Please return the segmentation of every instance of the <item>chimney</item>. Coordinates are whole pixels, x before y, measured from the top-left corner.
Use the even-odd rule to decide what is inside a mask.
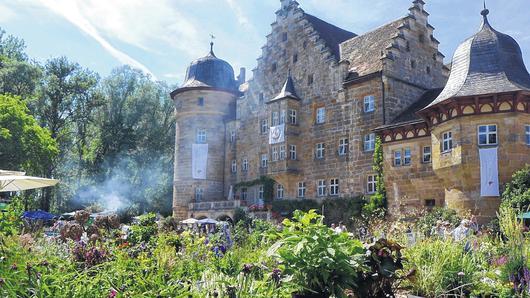
[[[239,85],[241,85],[245,83],[246,79],[246,69],[243,67],[241,67],[240,70],[240,72],[237,78],[237,81]]]

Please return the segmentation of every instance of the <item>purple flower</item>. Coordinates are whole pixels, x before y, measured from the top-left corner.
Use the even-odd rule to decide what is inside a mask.
[[[112,298],[116,297],[117,293],[118,292],[114,289],[111,289],[109,294],[108,297],[108,298]]]
[[[276,285],[280,285],[279,284],[281,280],[281,270],[277,268],[274,268],[271,274],[271,278]]]
[[[17,264],[15,263],[14,262],[11,266],[11,270],[17,270],[18,268]]]
[[[243,265],[242,273],[246,274],[250,274],[252,270],[254,267],[254,265],[249,263]]]

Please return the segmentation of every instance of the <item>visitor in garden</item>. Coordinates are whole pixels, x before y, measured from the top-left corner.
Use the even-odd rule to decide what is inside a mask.
[[[446,229],[445,228],[442,220],[437,220],[435,226],[432,227],[431,232],[431,236],[440,238],[444,238]]]
[[[465,240],[468,236],[472,234],[473,230],[470,227],[470,220],[466,219],[463,219],[460,224],[453,232],[453,237],[455,241],[460,241]]]

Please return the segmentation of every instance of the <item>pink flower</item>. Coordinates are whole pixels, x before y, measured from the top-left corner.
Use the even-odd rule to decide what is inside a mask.
[[[108,298],[115,298],[117,294],[117,291],[115,289],[111,289],[110,294],[109,292]]]

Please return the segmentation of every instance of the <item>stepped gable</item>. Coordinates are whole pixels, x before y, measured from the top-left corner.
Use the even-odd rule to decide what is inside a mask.
[[[499,32],[492,28],[487,17],[490,11],[485,8],[482,12],[483,20],[480,31],[462,43],[457,49],[454,55],[449,79],[443,91],[426,109],[439,104],[449,99],[463,97],[521,91],[530,91],[530,76],[524,64],[520,47],[516,41],[508,35]]]
[[[336,26],[326,22],[314,16],[304,12],[304,17],[311,25],[318,34],[320,38],[324,40],[325,44],[331,51],[337,61],[340,59],[340,44],[345,41],[349,39],[353,38],[357,36],[356,34],[340,28]]]
[[[394,39],[399,37],[401,27],[404,26],[405,22],[408,17],[404,17],[385,25],[365,34],[356,37],[344,42],[340,45],[341,49],[341,59],[349,61],[351,66],[349,76],[346,80],[382,71],[383,63],[382,59],[386,57],[386,49],[394,47]]]

